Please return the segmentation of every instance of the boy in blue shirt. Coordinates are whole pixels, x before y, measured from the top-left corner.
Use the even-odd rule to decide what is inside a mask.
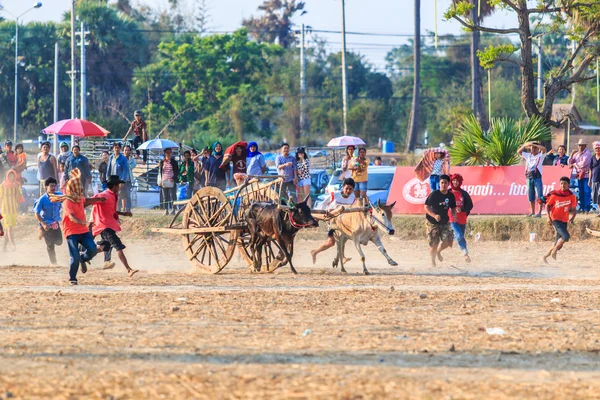
[[[57,264],[55,246],[61,246],[63,241],[60,227],[62,202],[50,202],[49,195],[54,194],[60,195],[62,193],[56,192],[57,180],[51,177],[45,180],[45,185],[46,193],[39,198],[36,202],[33,209],[35,213],[36,218],[40,224],[38,230],[41,234],[40,239],[43,237],[46,243],[50,261],[53,266]]]

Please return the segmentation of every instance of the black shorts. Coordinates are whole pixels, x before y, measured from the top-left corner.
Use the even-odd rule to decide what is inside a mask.
[[[568,231],[568,223],[560,221],[554,220],[552,221],[556,232],[556,236],[555,243],[560,239],[562,238],[564,242],[568,242],[570,238],[570,235]]]
[[[334,237],[335,230],[334,229],[330,229],[328,232],[328,237]]]
[[[117,235],[115,231],[109,228],[107,228],[100,233],[101,240],[97,242],[97,245],[101,247],[104,252],[108,251],[112,248],[118,251],[127,248],[123,244],[121,240]]]

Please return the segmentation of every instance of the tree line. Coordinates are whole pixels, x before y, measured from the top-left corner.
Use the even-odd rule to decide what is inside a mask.
[[[341,53],[330,52],[326,41],[314,33],[306,50],[306,133],[302,135],[300,127],[300,68],[297,27],[293,22],[295,16],[308,11],[303,2],[266,0],[253,17],[243,21],[239,29],[231,33],[211,33],[206,2],[199,2],[195,12],[182,12],[177,1],[171,0],[169,9],[158,11],[147,7],[135,8],[126,0],[111,4],[98,0],[79,0],[75,14],[91,33],[87,50],[87,102],[88,118],[109,129],[114,137],[123,137],[136,109],[144,112],[151,137],[170,137],[198,147],[214,141],[258,138],[275,143],[285,140],[293,144],[318,145],[341,133],[342,111]],[[413,88],[413,41],[390,49],[387,55],[385,71],[377,68],[361,53],[347,52],[349,105],[348,126],[350,134],[362,137],[372,146],[379,138],[395,141],[400,149],[406,138]],[[427,131],[428,144],[450,143],[456,130],[471,111],[470,35],[442,36],[436,49],[431,34],[421,38],[421,80],[418,143],[423,146]],[[70,68],[70,15],[66,14],[62,23],[30,23],[20,28],[19,87],[21,133],[36,138],[41,128],[53,123],[54,42],[60,45],[59,119],[70,118],[70,82],[67,72]],[[491,71],[492,116],[519,119],[525,115],[520,98],[521,74],[518,65],[497,63]],[[2,136],[10,136],[13,118],[14,21],[0,21],[0,126]],[[547,35],[543,39],[556,54],[554,62],[550,48],[545,58],[546,64],[563,60],[560,51],[567,48],[567,40]],[[592,90],[583,90],[577,103],[584,114],[593,115],[595,102]],[[508,45],[511,40],[481,33],[481,47]],[[569,96],[566,90],[556,95],[558,99]],[[591,88],[596,82],[587,81],[582,84]],[[487,75],[483,74],[483,86],[487,89]]]

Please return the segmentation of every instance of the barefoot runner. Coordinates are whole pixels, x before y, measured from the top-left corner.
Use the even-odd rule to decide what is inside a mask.
[[[432,266],[436,267],[436,258],[443,262],[443,258],[440,253],[445,249],[452,246],[453,238],[453,232],[449,224],[449,210],[454,220],[456,220],[456,204],[455,197],[449,190],[450,177],[446,174],[440,176],[440,182],[439,180],[440,189],[432,192],[427,198],[424,206],[426,213],[428,239],[429,237],[430,254]]]
[[[103,269],[109,269],[114,267],[115,263],[110,261],[110,256],[112,248],[116,250],[119,258],[125,267],[130,278],[139,271],[131,268],[123,251],[126,247],[115,233],[121,231],[118,215],[132,217],[131,211],[123,212],[117,211],[118,196],[120,185],[126,183],[116,175],[112,175],[108,177],[106,190],[94,196],[95,199],[104,199],[103,202],[95,204],[92,210],[92,233],[94,237],[100,235],[101,239],[97,244],[98,251],[105,252],[105,260]]]
[[[354,203],[356,199],[354,191],[355,187],[355,183],[352,178],[348,178],[343,181],[341,192],[332,192],[324,201],[320,208],[330,211],[333,215],[341,209],[341,207],[348,207]],[[311,252],[312,259],[314,265],[316,262],[316,258],[318,254],[334,246],[335,244],[334,229],[330,229],[328,233],[328,237],[325,242],[323,242],[321,246]],[[344,258],[344,263],[345,263],[351,260]]]
[[[465,236],[467,218],[473,207],[473,203],[469,194],[461,188],[463,181],[463,177],[459,174],[451,174],[451,193],[454,195],[456,203],[456,218],[454,218],[452,212],[449,210],[449,220],[454,233],[454,237],[464,255],[465,261],[469,263],[471,262],[468,251]]]
[[[70,256],[70,262],[69,281],[71,285],[78,285],[77,274],[81,263],[82,274],[87,272],[87,265],[97,253],[97,248],[89,229],[85,214],[84,208],[92,204],[103,201],[105,199],[95,199],[85,198],[83,194],[83,186],[81,180],[81,173],[77,167],[71,171],[69,180],[66,185],[66,195],[61,195],[53,194],[49,196],[51,201],[56,202],[63,202],[64,213],[62,222],[64,234],[67,240]],[[84,250],[80,251],[80,246]]]
[[[568,222],[573,222],[576,216],[577,200],[574,194],[569,190],[570,180],[568,177],[561,177],[560,182],[560,190],[556,190],[549,193],[546,199],[546,209],[548,217],[548,224],[555,227],[556,235],[556,239],[554,245],[542,259],[546,263],[549,256],[556,260],[557,253],[570,238],[568,230]],[[569,220],[569,214],[573,215]]]

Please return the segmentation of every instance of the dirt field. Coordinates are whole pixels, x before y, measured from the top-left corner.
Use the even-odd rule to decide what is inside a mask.
[[[559,257],[574,263],[543,265],[540,257],[550,243],[500,242],[471,242],[472,264],[465,264],[457,249],[450,249],[438,269],[427,264],[426,242],[385,239],[386,248],[400,266],[391,268],[372,245],[367,248],[367,264],[373,275],[364,277],[354,248],[347,251],[353,259],[347,267],[349,274],[344,276],[329,266],[333,252],[324,253],[313,267],[308,251],[320,242],[299,239],[294,263],[300,274],[293,277],[285,267],[271,275],[245,273],[245,264],[236,256],[220,276],[203,275],[193,271],[184,257],[178,241],[154,237],[150,240],[125,241],[131,264],[143,271],[130,280],[119,263],[113,271],[100,271],[101,258],[86,275],[80,275],[80,287],[67,287],[67,246],[59,248],[61,267],[49,267],[44,244],[30,237],[19,242],[19,253],[0,253],[0,398],[110,398],[119,399],[162,398],[476,398],[600,398],[600,268],[592,257],[600,243],[593,240],[569,243]],[[489,335],[485,328],[502,328],[504,335]]]

